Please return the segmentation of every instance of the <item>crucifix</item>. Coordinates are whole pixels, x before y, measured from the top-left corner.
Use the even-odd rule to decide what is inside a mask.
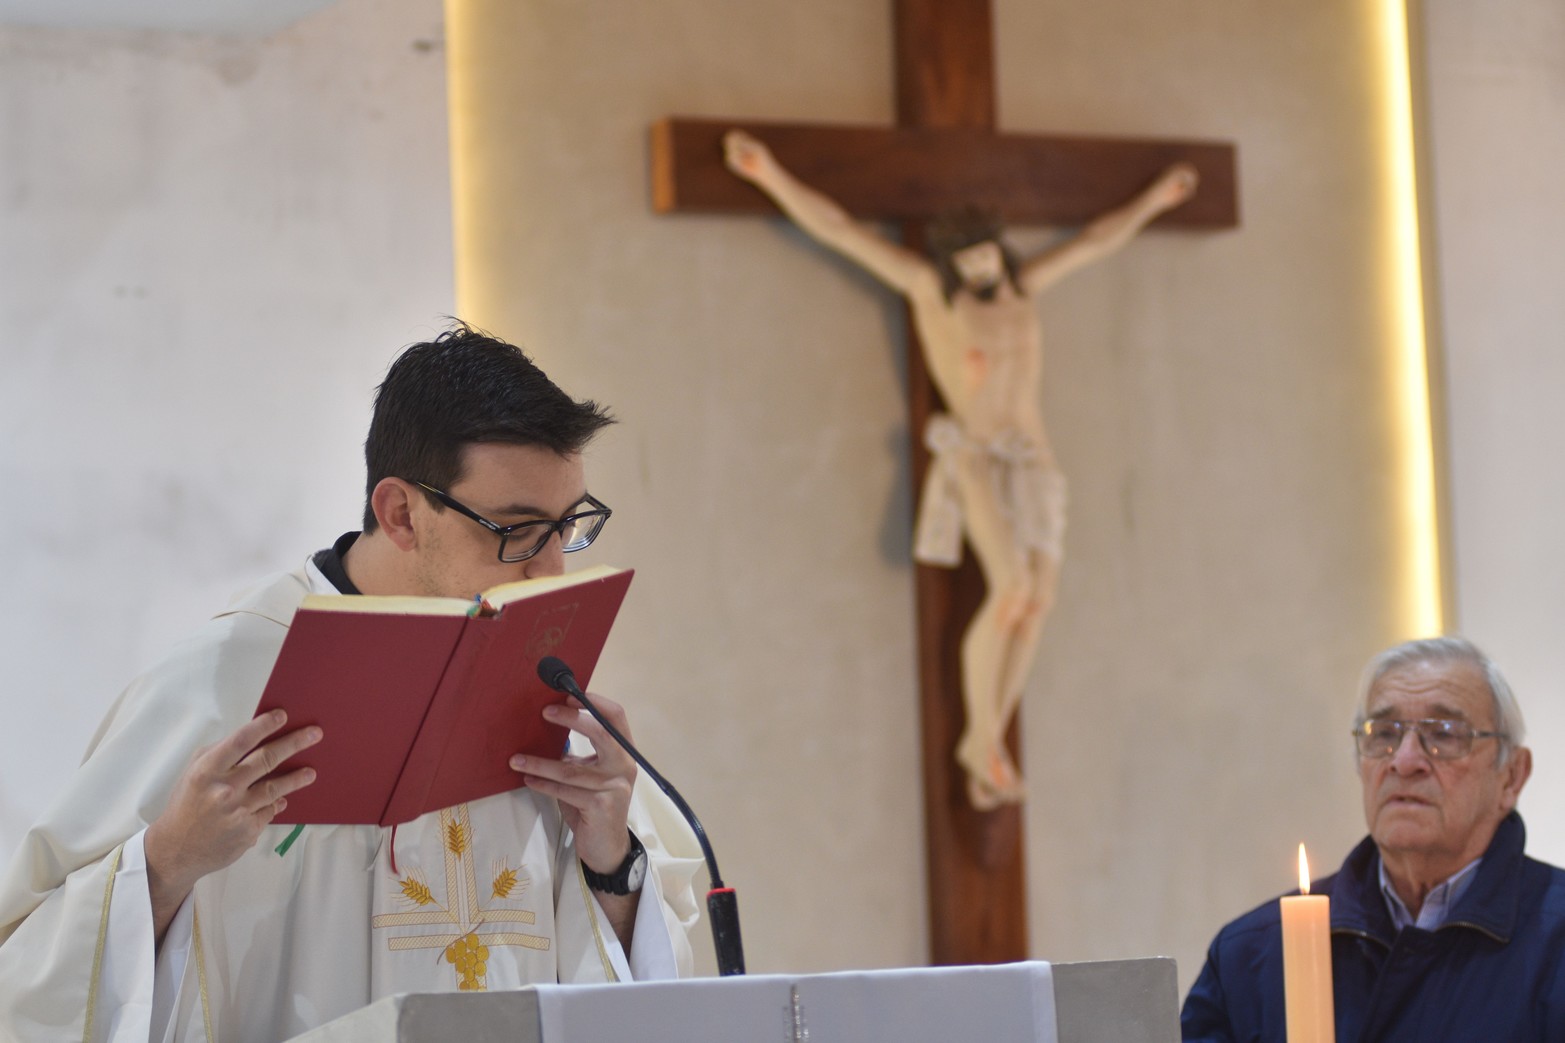
[[[743,169],[747,141],[763,140],[781,166],[859,219],[900,221],[905,246],[922,247],[923,221],[962,206],[979,206],[1011,222],[1078,224],[1142,192],[1158,174],[1181,164],[1199,178],[1200,192],[1178,209],[1158,208],[1160,224],[1228,228],[1237,223],[1234,149],[1230,144],[1002,134],[996,133],[990,0],[894,0],[898,127],[886,128],[767,123],[743,120],[665,119],[653,131],[653,195],[657,211],[771,212],[772,202],[725,167],[725,133],[738,126],[755,135],[727,140],[727,164]],[[915,576],[932,963],[943,964],[997,962],[1028,958],[1022,819],[1016,803],[970,800],[972,780],[952,758],[964,733],[962,641],[985,599],[984,576],[970,554],[955,572],[919,565]],[[923,437],[932,415],[939,425],[936,384],[950,391],[954,382],[930,371],[928,345],[908,344],[912,452],[916,485],[924,486],[932,461]],[[1017,729],[1013,718],[1004,745],[1016,762]],[[897,285],[895,265],[880,273],[883,281]],[[766,177],[747,178],[776,195]],[[920,329],[916,304],[909,329]]]

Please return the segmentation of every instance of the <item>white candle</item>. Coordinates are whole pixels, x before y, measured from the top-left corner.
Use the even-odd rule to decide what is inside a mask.
[[[1281,898],[1281,903],[1287,1043],[1335,1043],[1331,955],[1329,897],[1324,895],[1310,895],[1308,867],[1303,844],[1299,848],[1300,888],[1305,894]]]

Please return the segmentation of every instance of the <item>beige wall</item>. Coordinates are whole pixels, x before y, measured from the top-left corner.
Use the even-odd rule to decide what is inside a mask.
[[[1565,497],[1560,461],[1565,451],[1565,421],[1557,404],[1565,373],[1559,333],[1565,322],[1560,243],[1565,237],[1565,201],[1558,178],[1565,155],[1565,8],[1553,0],[1501,0],[1481,6],[1450,0],[1426,0],[1424,7],[1431,169],[1438,237],[1437,270],[1446,351],[1453,542],[1459,626],[1493,655],[1509,678],[1525,710],[1537,768],[1522,802],[1534,855],[1565,863],[1565,766],[1560,751],[1565,740],[1565,600],[1565,561],[1558,544]]]
[[[1229,137],[1239,142],[1244,228],[1228,234],[1152,234],[1120,258],[1071,280],[1042,305],[1052,352],[1045,407],[1072,483],[1072,526],[1060,604],[1025,704],[1033,950],[1056,960],[1169,952],[1188,983],[1220,922],[1291,885],[1294,844],[1307,840],[1324,867],[1336,864],[1361,830],[1345,730],[1358,665],[1400,632],[1383,305],[1373,47],[1356,2],[1206,3],[1198,14],[1127,2],[1034,4],[997,2],[1001,121],[1009,129]],[[885,4],[510,3],[460,4],[488,20],[468,59],[491,101],[472,112],[485,153],[459,156],[475,173],[472,309],[477,318],[530,345],[566,383],[615,403],[626,423],[596,453],[592,483],[619,511],[607,556],[639,566],[640,578],[603,678],[637,704],[637,733],[685,782],[742,897],[752,968],[801,970],[920,962],[926,949],[912,686],[910,515],[898,310],[887,294],[774,219],[652,216],[647,199],[646,126],[665,113],[856,121],[891,119],[890,22]]]
[[[1000,4],[1002,117],[1009,125],[1120,133],[1186,133],[1233,138],[1239,145],[1243,224],[1235,234],[1150,237],[1121,259],[1061,290],[1043,313],[1056,350],[1048,406],[1075,492],[1071,551],[1058,610],[1028,702],[1027,749],[1035,795],[1029,813],[1034,946],[1042,956],[1083,959],[1162,951],[1176,956],[1187,985],[1217,925],[1293,883],[1292,847],[1306,841],[1320,870],[1332,869],[1363,829],[1345,734],[1356,671],[1376,646],[1400,637],[1394,468],[1388,449],[1387,303],[1382,294],[1374,48],[1358,2],[1221,3],[1175,9],[1146,4]]]
[[[617,512],[602,559],[636,565],[639,575],[597,684],[634,704],[636,735],[684,789],[711,832],[725,876],[738,888],[752,970],[889,965],[919,960],[925,949],[916,724],[908,714],[913,686],[907,483],[893,307],[867,284],[762,221],[654,218],[647,201],[646,127],[660,113],[839,111],[845,118],[888,119],[889,25],[881,6],[564,3],[484,4],[496,19],[482,29],[489,94],[485,179],[491,205],[483,211],[474,316],[532,349],[555,378],[613,404],[624,423],[595,449],[589,483]]]

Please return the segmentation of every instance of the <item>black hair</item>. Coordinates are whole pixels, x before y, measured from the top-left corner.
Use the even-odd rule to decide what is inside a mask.
[[[377,525],[370,499],[377,484],[387,476],[422,482],[444,491],[461,479],[464,447],[477,442],[543,446],[564,457],[580,452],[600,430],[615,421],[608,411],[591,400],[576,401],[554,384],[520,348],[459,322],[432,340],[408,346],[392,364],[377,391],[365,451],[367,473],[363,531],[372,533]]]

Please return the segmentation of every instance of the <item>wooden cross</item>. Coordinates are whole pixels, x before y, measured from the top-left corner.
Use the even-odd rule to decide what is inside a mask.
[[[776,213],[771,200],[725,168],[721,138],[728,129],[742,126],[766,143],[785,167],[861,219],[902,221],[904,243],[921,248],[924,221],[960,205],[977,205],[995,211],[1006,223],[1079,224],[1128,200],[1173,162],[1186,161],[1197,167],[1201,183],[1194,199],[1158,219],[1162,226],[1231,227],[1237,224],[1235,149],[1228,143],[1000,134],[996,132],[990,0],[894,0],[898,125],[894,128],[669,118],[653,126],[653,197],[658,212]],[[952,755],[963,724],[959,641],[983,596],[983,578],[969,553],[959,570],[915,566],[931,953],[934,964],[991,963],[1028,958],[1025,861],[1020,807],[978,813],[967,800],[964,775]],[[927,416],[940,407],[909,321],[908,363],[914,488],[921,488],[929,454],[921,439]],[[1015,721],[1008,736],[1013,752],[1018,748]]]

